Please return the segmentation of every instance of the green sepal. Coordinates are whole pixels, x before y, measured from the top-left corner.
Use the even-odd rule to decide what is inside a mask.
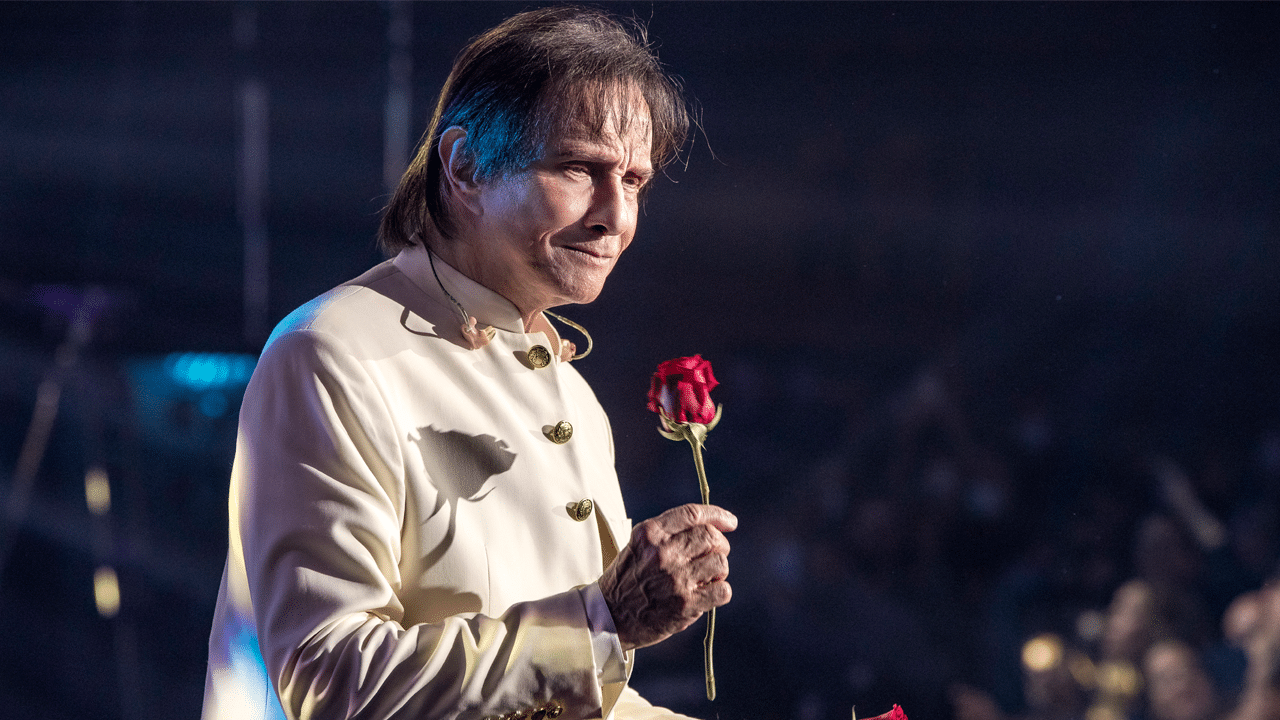
[[[699,448],[703,447],[709,427],[703,423],[686,423],[687,433],[686,439],[691,443],[696,443]]]
[[[662,427],[658,427],[657,430],[662,436],[670,440],[679,441],[686,439],[682,433],[668,431]]]
[[[711,421],[706,424],[693,422],[683,423],[675,421],[660,408],[658,411],[663,425],[657,429],[663,437],[675,441],[686,440],[692,443],[696,443],[698,447],[704,447],[707,434],[716,427],[722,417],[723,405],[719,404]]]
[[[707,424],[706,429],[708,431],[714,429],[721,419],[723,408],[723,404],[718,404],[716,412],[712,420]]]

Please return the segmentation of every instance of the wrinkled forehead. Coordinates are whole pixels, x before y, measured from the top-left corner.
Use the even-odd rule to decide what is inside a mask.
[[[634,86],[620,83],[604,84],[597,82],[585,81],[562,92],[553,93],[558,97],[547,98],[549,104],[545,109],[549,122],[544,126],[542,136],[544,143],[557,139],[569,138],[596,141],[617,138],[651,141],[652,125],[648,105],[639,89]]]

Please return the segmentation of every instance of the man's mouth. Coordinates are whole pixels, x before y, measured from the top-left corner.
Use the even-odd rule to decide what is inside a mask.
[[[596,259],[603,260],[612,259],[613,255],[604,248],[599,248],[590,246],[574,245],[564,245],[563,248],[583,254]]]

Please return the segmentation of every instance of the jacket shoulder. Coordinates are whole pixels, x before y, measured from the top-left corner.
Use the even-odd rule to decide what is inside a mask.
[[[389,260],[372,268],[358,277],[332,289],[293,310],[276,325],[266,343],[264,352],[286,335],[303,331],[311,331],[351,339],[359,336],[359,329],[366,326],[370,318],[392,311],[401,306],[400,297],[404,293],[391,290],[408,282]]]

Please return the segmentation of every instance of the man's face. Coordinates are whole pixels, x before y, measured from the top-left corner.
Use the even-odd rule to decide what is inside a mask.
[[[525,315],[563,304],[594,301],[621,253],[629,246],[636,229],[640,191],[652,179],[650,122],[644,102],[633,97],[618,110],[629,114],[624,131],[615,116],[595,137],[584,128],[572,128],[548,139],[543,156],[526,169],[480,184],[479,211],[469,249],[476,281],[506,297]]]

